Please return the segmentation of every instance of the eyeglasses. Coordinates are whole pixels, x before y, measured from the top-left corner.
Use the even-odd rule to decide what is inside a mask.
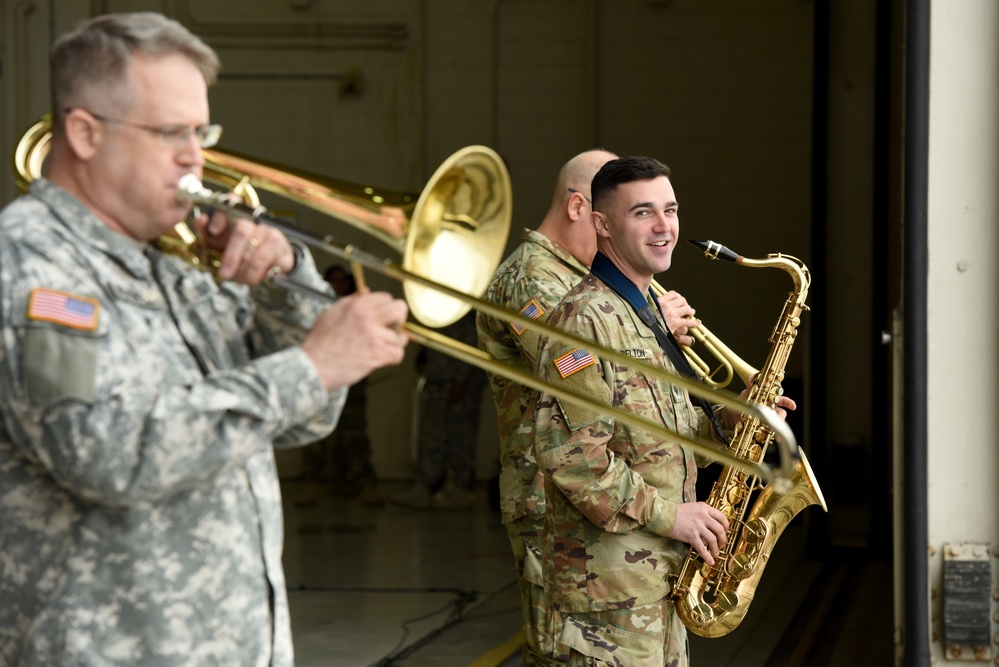
[[[152,126],[103,116],[85,109],[81,109],[102,122],[140,129],[155,134],[159,139],[162,145],[174,148],[180,147],[189,142],[193,135],[201,148],[210,148],[217,143],[222,133],[223,127],[218,124],[211,124],[194,127],[185,125]],[[66,109],[67,114],[74,109]]]
[[[579,191],[573,188],[569,187],[570,188],[566,188],[572,193],[577,194],[577,193],[584,197],[584,199],[592,205],[592,199]]]

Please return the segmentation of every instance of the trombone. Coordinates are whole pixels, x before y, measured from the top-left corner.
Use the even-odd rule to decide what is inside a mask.
[[[439,167],[413,207],[405,200],[392,204],[369,188],[364,188],[365,200],[345,196],[336,185],[328,185],[315,176],[258,163],[232,153],[202,151],[206,159],[205,173],[242,194],[249,204],[233,202],[227,195],[205,188],[193,174],[179,184],[178,195],[197,204],[208,205],[279,229],[286,235],[342,259],[355,268],[364,267],[401,282],[413,316],[427,326],[406,322],[403,326],[413,340],[455,358],[540,391],[614,417],[617,421],[686,445],[695,452],[777,485],[775,490],[790,486],[797,456],[796,441],[788,425],[768,406],[750,403],[733,394],[645,364],[613,350],[599,348],[583,339],[471,295],[483,292],[500,260],[509,226],[511,193],[507,170],[497,155],[485,147],[472,146],[457,152]],[[607,361],[642,368],[646,374],[753,417],[777,433],[781,451],[779,475],[764,463],[755,463],[736,456],[720,445],[688,438],[648,420],[499,363],[486,353],[429,329],[455,321],[471,308],[525,327],[531,327],[563,342],[584,348]],[[269,189],[363,229],[372,216],[397,221],[387,234],[397,248],[404,245],[403,266],[350,246],[336,245],[331,238],[305,232],[259,205],[253,185]],[[15,174],[22,190],[41,174],[51,135],[51,119],[45,116],[27,131],[15,150]],[[333,297],[279,275],[273,279],[276,284],[326,300]],[[167,244],[163,248],[204,269],[212,269],[195,254],[177,249],[185,243],[176,239]],[[437,280],[437,273],[443,263],[446,280]],[[184,222],[177,225],[177,234],[183,238]]]

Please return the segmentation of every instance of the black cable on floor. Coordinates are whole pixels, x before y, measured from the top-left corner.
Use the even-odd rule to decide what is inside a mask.
[[[462,620],[462,611],[475,600],[478,594],[470,592],[459,596],[444,606],[427,614],[409,619],[403,622],[402,627],[404,632],[402,637],[394,649],[381,659],[370,667],[391,667],[398,660],[404,659],[432,642],[448,628]],[[409,634],[409,624],[432,617],[450,608],[453,609],[444,623],[408,646],[404,646],[405,641]]]
[[[487,616],[491,614],[483,614],[476,616],[464,616],[465,609],[477,601],[481,593],[476,592],[461,591],[456,593],[456,598],[442,607],[432,612],[404,621],[402,627],[404,632],[403,636],[392,651],[368,667],[392,667],[399,660],[405,659],[431,643],[452,626],[464,620]],[[405,641],[409,634],[409,624],[430,618],[451,608],[451,612],[442,624],[408,646],[403,646]],[[486,602],[502,593],[513,586],[517,586],[517,580],[512,582],[485,596],[481,602]]]

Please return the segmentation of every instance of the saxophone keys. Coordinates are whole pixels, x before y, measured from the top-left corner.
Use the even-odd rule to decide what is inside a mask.
[[[740,599],[737,593],[733,591],[726,591],[717,598],[717,606],[725,613],[730,613],[738,607]]]
[[[702,602],[693,606],[690,613],[695,623],[699,625],[707,624],[711,622],[715,615],[714,611],[710,605]]]
[[[748,576],[753,571],[754,561],[746,552],[741,552],[731,557],[728,562],[728,571],[731,576],[737,580],[741,580]]]
[[[760,544],[764,542],[770,531],[769,525],[764,519],[756,518],[749,521],[745,524],[743,535],[745,541],[752,548],[757,548]]]

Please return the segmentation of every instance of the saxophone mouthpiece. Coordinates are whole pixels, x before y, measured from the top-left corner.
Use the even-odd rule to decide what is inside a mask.
[[[720,259],[731,262],[738,262],[740,256],[736,253],[725,246],[709,240],[689,240],[691,244],[703,251],[705,255],[711,259]]]

